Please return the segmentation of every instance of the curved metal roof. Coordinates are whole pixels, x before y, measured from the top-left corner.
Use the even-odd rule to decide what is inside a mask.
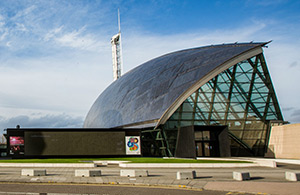
[[[221,72],[227,69],[231,66],[243,60],[245,60],[262,52],[261,47],[268,43],[241,43],[239,44],[231,44],[215,45],[173,52],[151,60],[135,68],[127,73],[107,87],[97,99],[91,108],[85,120],[84,125],[85,128],[95,128],[130,127],[148,124],[156,125],[163,124],[173,113],[183,101],[197,89]]]

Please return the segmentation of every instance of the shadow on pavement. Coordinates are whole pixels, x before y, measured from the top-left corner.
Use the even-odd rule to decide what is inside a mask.
[[[265,179],[265,177],[251,177],[250,180],[258,180]]]
[[[205,179],[214,178],[211,176],[206,176],[202,177],[195,177],[195,179]]]
[[[277,163],[277,167],[280,168],[288,169],[293,170],[300,170],[300,165],[291,164],[281,163]]]

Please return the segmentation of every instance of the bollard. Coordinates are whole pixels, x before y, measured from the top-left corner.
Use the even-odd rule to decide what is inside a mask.
[[[177,178],[178,180],[187,179],[194,179],[196,176],[196,171],[186,171],[182,172],[178,171],[177,174]]]
[[[250,176],[249,172],[233,172],[233,179],[240,181],[246,180],[250,180]]]
[[[120,170],[120,176],[131,177],[147,177],[148,175],[148,171],[146,170],[132,170],[122,169],[124,170]]]
[[[26,176],[46,176],[46,170],[42,170],[26,169],[22,169],[21,174],[21,175]]]
[[[78,170],[75,170],[75,176],[78,177],[92,177],[101,176],[101,170],[91,170],[82,169]]]
[[[286,180],[293,181],[300,181],[300,172],[285,172],[285,176]]]

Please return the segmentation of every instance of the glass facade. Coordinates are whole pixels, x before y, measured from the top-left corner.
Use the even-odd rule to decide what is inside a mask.
[[[262,53],[251,58],[236,64],[218,75],[202,86],[183,102],[165,124],[161,126],[157,136],[164,140],[162,149],[166,149],[165,155],[171,156],[175,153],[178,129],[185,126],[213,126],[224,125],[228,127],[231,144],[231,156],[263,156],[268,139],[270,126],[270,121],[275,120],[283,120],[282,116],[266,64]]]

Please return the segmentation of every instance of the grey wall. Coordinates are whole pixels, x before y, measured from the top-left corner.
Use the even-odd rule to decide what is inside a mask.
[[[231,156],[230,143],[228,132],[228,127],[225,127],[223,131],[220,132],[218,136],[219,144],[220,157],[229,157]]]
[[[175,157],[188,158],[196,158],[196,153],[195,140],[194,127],[192,126],[188,126],[190,127],[181,127],[178,132],[177,145],[175,153]]]
[[[106,131],[99,132],[77,131],[78,132],[64,131],[57,132],[34,131],[25,131],[25,156],[38,155],[52,155],[56,156],[63,155],[125,155],[125,132],[110,132],[104,132]]]

